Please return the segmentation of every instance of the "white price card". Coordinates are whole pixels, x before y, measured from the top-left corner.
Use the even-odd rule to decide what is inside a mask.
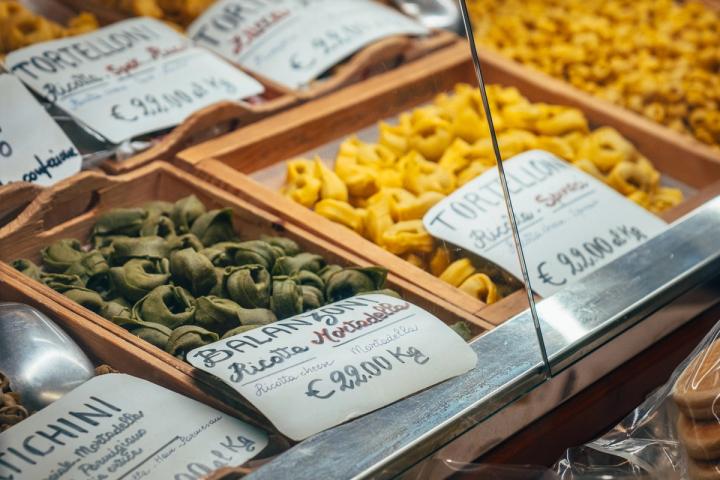
[[[283,433],[295,440],[300,440],[391,403],[447,379],[469,371],[477,363],[477,356],[461,337],[431,314],[401,299],[379,294],[367,294],[336,302],[315,310],[273,323],[191,351],[186,357],[191,364],[220,378],[253,404]]]
[[[82,157],[79,151],[46,111],[18,79],[10,75],[0,73],[0,185],[17,181],[36,183],[45,186],[50,185],[79,171],[82,164]]]
[[[548,296],[633,249],[666,228],[665,222],[586,173],[548,152],[533,149],[503,162],[532,287],[541,296]],[[492,169],[464,185],[430,209],[423,218],[424,227],[434,236],[473,252],[499,265],[521,279],[521,274],[497,170]]]
[[[88,128],[92,129],[115,144],[137,136],[175,126],[196,110],[222,100],[238,100],[264,92],[261,84],[208,51],[192,47],[190,40],[161,22],[150,18],[136,18],[117,23],[84,35],[38,44],[12,52],[4,59],[6,68],[44,98],[60,107]]]
[[[123,374],[106,374],[92,379],[0,435],[0,479],[81,479],[94,480],[198,478],[224,466],[239,466],[262,451],[269,441],[265,433],[232,417],[198,402],[143,380]]]
[[[360,49],[380,39],[395,35],[425,35],[429,32],[424,26],[394,10],[371,0],[219,0],[189,27],[188,33],[196,44],[210,49],[235,63],[293,89],[301,88]]]

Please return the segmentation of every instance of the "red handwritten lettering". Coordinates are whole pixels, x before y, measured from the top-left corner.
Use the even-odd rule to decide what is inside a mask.
[[[253,41],[260,37],[270,28],[285,18],[290,14],[289,10],[278,10],[270,13],[256,21],[255,23],[244,30],[239,35],[235,35],[231,40],[233,47],[233,53],[236,55],[240,54],[246,47],[253,43]]]
[[[539,194],[534,197],[536,201],[543,204],[547,207],[553,207],[559,203],[571,193],[582,190],[588,187],[589,183],[576,181],[574,182],[570,182],[565,185],[559,190],[546,195]]]
[[[363,312],[364,318],[355,320],[351,320],[345,321],[332,327],[313,332],[316,337],[311,343],[319,345],[324,344],[326,341],[334,343],[341,342],[346,336],[350,336],[359,331],[381,322],[401,311],[409,309],[410,305],[406,303],[395,305],[387,303],[383,303],[373,307],[373,312]]]
[[[140,63],[137,59],[133,59],[119,65],[107,65],[106,70],[117,75],[127,74],[139,67]]]
[[[164,49],[161,49],[157,47],[151,46],[146,48],[152,59],[155,60],[169,56],[169,55],[174,54],[187,49],[187,46],[183,45],[179,45]]]

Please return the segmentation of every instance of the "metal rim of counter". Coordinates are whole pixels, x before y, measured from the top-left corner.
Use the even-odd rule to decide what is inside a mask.
[[[478,355],[478,365],[471,371],[381,409],[305,440],[249,475],[248,479],[303,478],[387,478],[401,475],[434,458],[441,452],[455,453],[458,461],[470,461],[584,388],[720,300],[712,280],[720,271],[720,197],[716,197],[670,225],[667,230],[607,265],[538,304],[538,312],[554,376],[546,380],[530,313],[525,311],[474,341],[471,346]],[[662,313],[681,305],[682,315]],[[458,445],[465,445],[467,453],[459,454]]]

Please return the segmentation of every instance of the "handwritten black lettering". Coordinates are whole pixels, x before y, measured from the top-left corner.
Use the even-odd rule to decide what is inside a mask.
[[[404,302],[401,304],[382,303],[373,307],[373,312],[364,312],[364,318],[344,321],[333,328],[324,328],[318,331],[313,332],[316,337],[310,342],[317,345],[323,345],[326,341],[334,343],[342,342],[345,337],[376,324],[384,321],[397,313],[410,308],[410,303]]]
[[[556,286],[561,286],[568,283],[568,278],[578,277],[601,265],[606,263],[618,256],[620,249],[631,242],[640,243],[648,238],[644,232],[636,226],[620,225],[609,229],[606,235],[596,235],[571,247],[550,255],[536,265],[536,275],[545,284]]]
[[[252,376],[267,370],[271,369],[276,366],[287,363],[288,360],[294,356],[308,351],[309,347],[294,346],[290,347],[284,347],[273,349],[268,352],[271,355],[267,358],[261,359],[255,362],[234,362],[228,367],[232,372],[230,380],[235,383],[240,383],[248,376]]]
[[[413,346],[404,349],[398,346],[395,350],[386,349],[388,355],[376,355],[355,365],[347,365],[339,369],[331,371],[326,378],[315,378],[309,381],[305,392],[306,396],[323,400],[331,398],[338,392],[344,392],[356,390],[376,378],[381,376],[397,367],[402,368],[408,364],[425,365],[430,361],[429,357]],[[319,384],[330,383],[333,387],[320,387]]]
[[[68,160],[79,156],[78,152],[74,147],[70,147],[56,154],[51,153],[49,157],[42,159],[36,154],[34,156],[38,167],[25,173],[21,176],[22,180],[28,182],[35,182],[39,179],[41,175],[45,175],[49,178],[53,178],[51,173],[51,169],[58,168]]]

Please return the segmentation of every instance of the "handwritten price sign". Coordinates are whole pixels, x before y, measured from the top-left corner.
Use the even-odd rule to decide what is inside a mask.
[[[556,254],[548,260],[540,261],[537,265],[537,276],[545,284],[556,286],[563,286],[567,284],[569,279],[581,276],[586,272],[592,270],[595,266],[603,263],[607,258],[612,258],[616,250],[625,248],[629,245],[638,245],[648,239],[647,235],[642,232],[639,228],[626,225],[620,225],[613,228],[608,229],[607,234],[603,236],[596,236]]]
[[[262,451],[269,442],[265,433],[230,416],[198,402],[143,380],[123,374],[109,374],[93,378],[60,399],[0,435],[0,478],[34,479],[47,478],[81,478],[91,480],[109,480],[153,478],[185,479],[200,478],[221,467],[241,465]]]
[[[384,295],[368,294],[345,300],[193,350],[186,356],[191,364],[220,378],[251,402],[282,432],[296,441],[376,409],[473,368],[478,359],[473,351],[455,332],[427,312],[405,301]]]
[[[589,175],[547,152],[536,150],[521,154],[505,162],[506,174],[533,288],[541,295],[547,296],[626,253],[667,227],[664,222]],[[496,168],[474,179],[433,207],[423,218],[424,225],[432,235],[470,250],[499,265],[520,278],[521,274]]]
[[[81,167],[82,159],[80,153],[57,124],[18,79],[6,74],[0,74],[0,185],[11,182],[22,181],[50,185],[79,171]]]
[[[159,94],[148,94],[130,97],[125,103],[114,104],[110,109],[110,115],[119,120],[129,122],[138,122],[150,117],[160,116],[175,111],[182,110],[186,107],[195,105],[209,95],[217,94],[231,96],[237,93],[237,89],[234,84],[224,79],[215,77],[207,77],[196,80],[192,80],[185,88],[175,87]]]
[[[401,368],[413,362],[420,367],[430,361],[429,357],[416,348],[411,346],[404,350],[399,346],[395,350],[386,349],[384,354],[374,355],[367,360],[361,361],[356,365],[346,365],[340,369],[331,371],[326,378],[315,378],[309,381],[306,392],[307,396],[325,400],[343,392],[351,392],[362,387],[375,379],[379,379],[385,372],[389,372],[396,368]],[[322,391],[317,389],[322,387]]]
[[[197,110],[221,100],[238,100],[261,93],[264,89],[261,84],[209,52],[192,46],[190,40],[161,22],[148,18],[136,18],[117,23],[88,34],[35,45],[12,52],[5,59],[6,68],[38,93],[70,114],[79,122],[94,130],[111,142],[116,143],[142,135],[172,127]]]
[[[230,60],[292,89],[302,88],[357,51],[373,42],[392,35],[427,35],[426,28],[394,10],[369,0],[253,0],[252,5],[235,0],[220,0],[190,26],[188,32],[196,44],[210,49]]]

